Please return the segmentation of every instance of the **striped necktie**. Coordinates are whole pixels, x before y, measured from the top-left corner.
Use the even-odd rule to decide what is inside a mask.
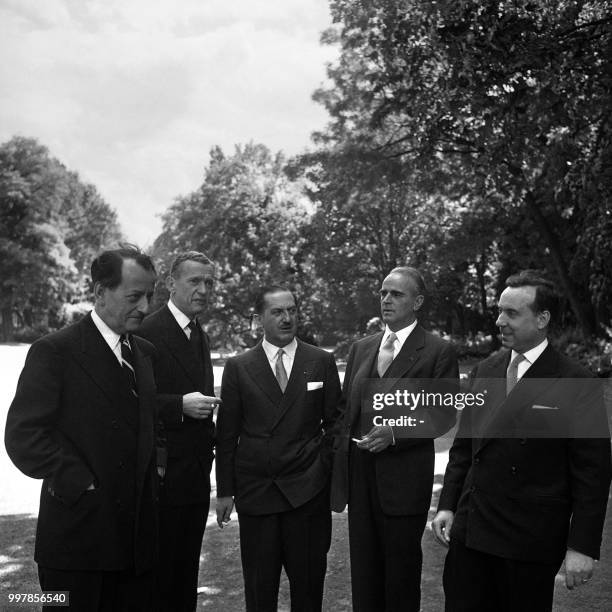
[[[134,359],[130,344],[129,335],[123,334],[120,337],[121,355],[122,367],[128,381],[131,393],[136,397],[138,397],[135,371],[134,366]]]

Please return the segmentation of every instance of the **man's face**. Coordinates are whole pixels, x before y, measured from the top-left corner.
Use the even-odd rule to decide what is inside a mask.
[[[152,271],[146,270],[132,259],[124,259],[122,266],[122,278],[120,284],[113,289],[103,287],[98,284],[94,289],[96,300],[96,311],[105,323],[116,333],[121,334],[135,331],[140,325],[149,308],[150,301],[153,294],[156,276]]]
[[[173,303],[190,319],[203,311],[207,307],[214,285],[214,266],[195,261],[188,260],[181,263],[175,271],[174,276],[169,276],[167,284]]]
[[[399,272],[395,272],[388,275],[384,280],[380,291],[381,309],[381,314],[383,322],[388,325],[391,331],[397,331],[413,323],[416,317],[416,313],[423,303],[424,297],[418,293],[412,279]]]
[[[260,316],[263,327],[266,340],[272,344],[279,347],[284,347],[292,341],[297,331],[297,308],[292,294],[288,291],[281,291],[266,294],[264,298],[264,309]]]
[[[499,313],[496,324],[500,329],[502,341],[504,347],[523,353],[533,348],[543,341],[546,336],[548,323],[550,319],[550,315],[547,311],[536,313],[533,309],[535,298],[536,288],[532,286],[525,286],[521,287],[507,287],[501,295],[498,304]]]

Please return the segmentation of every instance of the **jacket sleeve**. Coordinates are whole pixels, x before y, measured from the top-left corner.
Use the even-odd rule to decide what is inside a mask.
[[[28,353],[24,367],[19,379],[15,396],[7,415],[5,435],[5,445],[9,456],[15,465],[28,477],[48,479],[49,493],[68,504],[73,504],[95,479],[76,447],[55,425],[61,408],[64,357],[51,341],[45,338],[34,343]]]
[[[229,359],[226,363],[223,374],[221,392],[222,402],[220,406],[217,419],[216,464],[217,497],[235,496],[234,462],[242,424],[242,403],[238,378],[237,367],[233,360]]]

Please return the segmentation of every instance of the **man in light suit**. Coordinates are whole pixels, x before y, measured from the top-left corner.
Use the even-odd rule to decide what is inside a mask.
[[[17,467],[30,477],[43,479],[34,554],[42,591],[69,591],[70,609],[93,611],[150,610],[152,606],[153,570],[157,552],[157,475],[155,469],[155,390],[152,361],[155,347],[134,335],[147,311],[155,282],[155,271],[151,259],[131,247],[103,252],[90,266],[95,298],[95,309],[79,322],[36,341],[30,349],[7,418],[5,438],[7,452]]]
[[[213,457],[214,434],[213,411],[219,400],[214,397],[214,381],[208,339],[196,317],[206,308],[214,282],[214,265],[203,253],[189,251],[178,255],[172,263],[167,281],[170,297],[168,304],[146,318],[138,333],[156,346],[158,358],[155,367],[155,376],[161,407],[160,417],[166,441],[167,455],[167,466],[160,493],[160,560],[156,582],[159,590],[158,609],[165,611],[193,611],[196,606],[200,551],[210,503],[210,473]]]
[[[424,302],[426,292],[421,274],[412,267],[397,267],[384,279],[380,293],[382,317],[386,330],[360,340],[353,345],[349,354],[343,388],[343,430],[335,455],[332,485],[332,509],[339,512],[348,504],[353,609],[358,612],[393,611],[418,611],[420,607],[420,585],[422,560],[421,541],[431,500],[434,470],[434,446],[432,438],[398,439],[390,426],[374,426],[362,436],[360,425],[362,395],[367,381],[375,378],[458,379],[458,367],[455,353],[450,344],[420,327],[416,317]],[[455,409],[451,406],[436,409],[434,437],[448,431],[455,422]]]
[[[472,374],[472,390],[489,395],[494,379],[505,379],[504,389],[481,407],[466,408],[461,418],[459,431],[451,449],[436,517],[432,525],[437,540],[449,547],[444,572],[446,611],[551,611],[555,577],[565,557],[567,587],[571,589],[590,580],[599,551],[611,475],[609,434],[606,414],[597,387],[584,383],[591,373],[552,348],[546,337],[559,302],[552,283],[531,270],[510,277],[500,298],[498,321],[505,349],[480,363]],[[564,438],[556,438],[556,428],[570,433]],[[554,428],[547,433],[541,426],[548,423]],[[560,379],[573,379],[570,386]],[[575,434],[583,428],[585,436]]]
[[[217,520],[221,527],[228,521],[235,500],[239,520],[241,553],[245,590],[246,608],[249,612],[276,611],[281,568],[284,567],[290,583],[292,612],[321,610],[327,553],[331,542],[331,513],[329,507],[329,483],[334,426],[340,392],[340,386],[333,354],[295,339],[298,313],[295,296],[283,287],[273,286],[262,289],[256,301],[254,309],[264,328],[264,338],[256,347],[227,361],[224,372],[221,395],[223,401],[218,418],[216,467],[217,487]]]

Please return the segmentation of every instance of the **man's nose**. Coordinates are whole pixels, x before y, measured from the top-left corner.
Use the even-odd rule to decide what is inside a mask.
[[[503,314],[499,314],[497,319],[495,323],[495,325],[499,327],[503,327],[505,324],[505,316],[504,318]]]
[[[146,314],[149,310],[152,296],[145,296],[141,297],[138,303],[138,311],[144,314]]]

